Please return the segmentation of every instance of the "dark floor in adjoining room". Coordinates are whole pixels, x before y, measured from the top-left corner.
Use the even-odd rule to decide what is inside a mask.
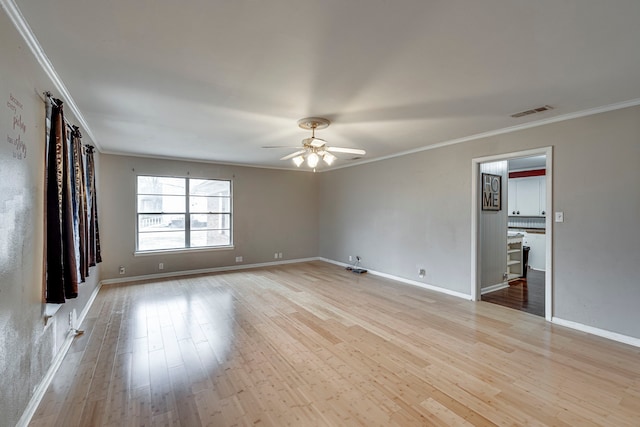
[[[540,316],[545,316],[545,272],[536,270],[528,270],[526,280],[515,281],[507,288],[486,294],[481,297],[482,300],[526,312]]]

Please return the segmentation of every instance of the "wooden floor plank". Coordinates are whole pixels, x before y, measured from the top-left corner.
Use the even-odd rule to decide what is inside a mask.
[[[640,349],[547,323],[543,318],[483,302],[471,302],[373,276],[358,276],[322,261],[102,287],[83,325],[85,333],[76,339],[32,419],[32,426],[234,426],[392,426],[597,425],[640,426]]]
[[[527,278],[523,280],[517,280],[510,282],[508,287],[483,295],[481,299],[488,302],[523,311],[540,316],[545,316],[545,272],[531,269],[527,271]]]

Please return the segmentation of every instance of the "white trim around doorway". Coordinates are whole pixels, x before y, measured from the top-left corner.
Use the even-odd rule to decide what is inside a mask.
[[[552,180],[553,150],[551,146],[539,148],[476,158],[472,159],[472,194],[471,253],[471,300],[478,301],[481,297],[479,277],[479,223],[480,207],[479,180],[480,164],[490,162],[508,160],[516,158],[544,155],[546,156],[546,209],[548,213],[545,218],[545,245],[546,251],[545,290],[545,319],[551,322],[553,315],[553,294],[552,271],[553,213]]]

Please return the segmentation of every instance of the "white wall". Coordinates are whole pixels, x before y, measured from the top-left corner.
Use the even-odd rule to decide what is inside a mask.
[[[102,234],[103,264],[103,278],[114,279],[161,273],[195,270],[235,265],[274,262],[274,252],[282,252],[283,258],[276,261],[314,257],[318,254],[318,208],[317,175],[309,172],[267,169],[193,162],[110,155],[102,154],[101,159],[101,225],[106,232]],[[233,225],[234,249],[135,256],[135,183],[137,174],[222,179],[231,179],[233,183]],[[125,266],[126,275],[119,275],[119,266]],[[243,262],[235,263],[236,256],[243,256]],[[165,265],[161,272],[157,266],[161,262]]]
[[[633,337],[640,338],[640,313],[636,307],[640,297],[638,270],[640,263],[640,190],[640,107],[633,107],[515,132],[320,174],[320,256],[345,262],[349,254],[362,255],[364,267],[417,281],[417,264],[427,268],[426,283],[469,294],[471,283],[471,159],[549,146],[554,146],[553,185],[554,211],[564,211],[565,221],[554,226],[554,298],[553,315],[559,318]]]
[[[65,339],[68,329],[68,314],[74,309],[80,314],[97,285],[99,278],[99,268],[92,268],[87,282],[79,286],[79,297],[64,304],[46,329],[44,323],[43,269],[44,257],[44,179],[45,131],[45,104],[38,95],[44,91],[53,89],[53,85],[42,71],[3,10],[0,15],[0,237],[0,371],[3,380],[0,389],[0,426],[14,426],[29,402],[35,389],[40,383]],[[68,112],[65,116],[73,123],[75,118]],[[8,142],[19,137],[21,142],[17,144]],[[99,156],[95,160],[99,168]],[[85,137],[84,143],[92,142]]]

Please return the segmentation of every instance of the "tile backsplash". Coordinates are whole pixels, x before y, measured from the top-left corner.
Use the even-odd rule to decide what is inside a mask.
[[[545,217],[528,217],[512,216],[508,216],[508,227],[513,227],[535,229],[545,229]]]

